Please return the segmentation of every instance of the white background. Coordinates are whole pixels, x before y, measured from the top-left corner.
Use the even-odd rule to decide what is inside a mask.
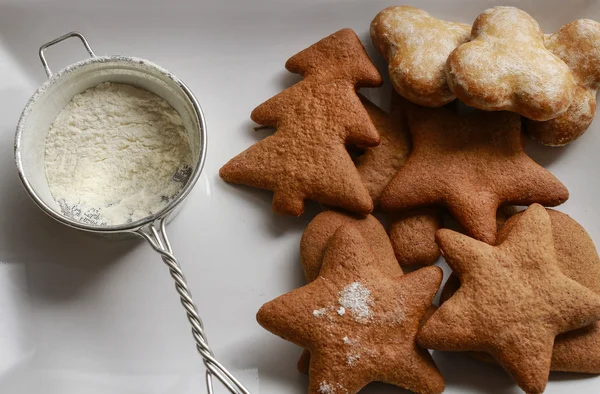
[[[255,312],[265,302],[304,283],[298,256],[298,239],[316,209],[298,219],[273,215],[270,193],[227,185],[218,178],[219,166],[266,134],[252,132],[251,109],[297,80],[282,67],[289,56],[341,28],[351,27],[357,32],[383,72],[386,68],[368,40],[368,26],[378,11],[395,2],[356,0],[241,1],[5,0],[0,5],[0,393],[40,393],[187,394],[204,392],[202,364],[194,349],[188,326],[166,268],[143,242],[111,242],[65,228],[46,217],[28,199],[17,178],[13,158],[14,129],[21,110],[32,93],[46,78],[36,53],[41,44],[73,29],[84,32],[97,54],[121,54],[146,58],[172,71],[190,86],[204,108],[208,123],[209,145],[205,171],[181,214],[168,226],[174,248],[184,267],[216,355],[256,394],[306,393],[306,378],[296,372],[295,365],[300,349],[262,330],[255,322]],[[565,149],[550,149],[527,144],[531,155],[560,178],[571,191],[571,199],[560,208],[585,226],[596,242],[600,242],[600,207],[598,203],[600,156],[599,122],[583,138]],[[497,367],[481,365],[461,354],[434,354],[446,379],[448,393],[520,393],[507,375]],[[510,1],[534,15],[547,33],[576,18],[600,19],[600,6],[596,0],[540,1]],[[491,1],[439,1],[411,2],[442,18],[470,23],[483,9],[496,4]],[[600,378],[552,374],[547,393],[600,393]],[[85,57],[85,52],[76,39],[47,51],[51,67],[56,70]],[[403,391],[376,384],[365,393],[394,393]],[[385,88],[367,93],[377,101],[389,91]]]

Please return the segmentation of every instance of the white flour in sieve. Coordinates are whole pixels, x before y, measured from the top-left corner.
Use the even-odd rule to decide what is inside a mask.
[[[128,85],[106,82],[75,96],[57,116],[50,128],[45,147],[45,171],[51,193],[65,215],[83,223],[102,225],[113,225],[124,224],[144,218],[161,210],[180,192],[191,174],[192,156],[190,144],[180,115],[162,98],[148,91]]]

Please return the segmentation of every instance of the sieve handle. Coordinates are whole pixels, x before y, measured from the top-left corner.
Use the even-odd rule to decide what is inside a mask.
[[[186,312],[188,320],[192,327],[192,333],[196,343],[196,347],[203,359],[206,369],[206,381],[208,394],[214,394],[212,379],[214,375],[233,394],[251,394],[227,369],[214,358],[214,355],[208,344],[203,325],[189,289],[185,277],[177,260],[173,253],[166,231],[166,226],[168,215],[156,222],[148,225],[136,231],[136,233],[147,241],[157,253],[161,255],[163,261],[169,268],[171,276],[175,282],[175,287],[180,297],[180,300]]]
[[[76,37],[81,40],[88,53],[92,57],[96,57],[96,56],[86,39],[82,34],[76,31],[72,31],[49,42],[41,46],[39,50],[39,56],[43,66],[48,78],[52,77],[53,73],[50,68],[43,52],[49,47],[68,39],[72,37]]]

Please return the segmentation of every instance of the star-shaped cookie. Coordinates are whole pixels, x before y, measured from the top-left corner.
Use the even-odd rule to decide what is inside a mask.
[[[321,276],[308,285],[281,296],[263,306],[257,314],[257,320],[264,328],[281,337],[311,351],[309,386],[309,394],[354,394],[370,382],[377,381],[389,383],[420,393],[441,393],[444,388],[444,381],[428,352],[415,344],[420,318],[426,313],[441,282],[442,274],[438,267],[427,267],[407,275],[394,278],[380,271],[374,254],[358,230],[351,223],[339,229],[332,238],[326,251]]]
[[[559,205],[568,198],[568,192],[564,185],[551,174],[532,160],[524,153],[521,143],[521,118],[517,114],[506,112],[488,112],[478,111],[460,116],[444,108],[434,109],[411,105],[406,111],[410,130],[413,137],[413,152],[405,164],[386,188],[382,196],[381,205],[383,209],[391,212],[431,205],[444,205],[473,238],[494,244],[496,234],[496,211],[501,204],[527,205],[538,203],[549,206]]]
[[[557,260],[560,269],[565,275],[598,294],[600,294],[600,258],[593,241],[584,228],[567,214],[551,209],[546,209],[550,218]],[[600,373],[600,322],[596,322],[580,329],[567,332],[556,337],[554,345],[551,371],[574,372],[596,374]],[[460,288],[460,282],[454,273],[449,278],[444,286],[440,302],[445,302]],[[498,242],[501,243],[522,214],[513,212],[512,216],[505,221],[498,233]],[[494,361],[485,353],[472,353],[476,358],[487,362]]]
[[[382,193],[388,184],[408,159],[411,149],[411,142],[404,110],[406,100],[396,93],[392,93],[391,106],[391,112],[387,113],[364,97],[360,96],[363,104],[381,137],[381,142],[379,146],[370,148],[356,160],[356,167],[373,200],[375,207],[379,206]],[[409,211],[389,217],[389,237],[400,265],[430,265],[436,262],[440,254],[435,239],[435,232],[442,227],[442,216],[440,212],[430,209],[418,209],[413,211]]]
[[[555,337],[561,333],[589,325],[600,318],[600,296],[564,275],[561,271],[556,258],[550,219],[544,208],[538,204],[534,204],[525,211],[514,224],[504,241],[497,246],[492,246],[450,230],[440,230],[437,234],[437,240],[448,263],[459,276],[461,286],[454,296],[444,303],[423,326],[418,337],[419,344],[430,349],[453,351],[481,351],[491,354],[511,375],[525,392],[532,394],[544,392],[549,374]]]

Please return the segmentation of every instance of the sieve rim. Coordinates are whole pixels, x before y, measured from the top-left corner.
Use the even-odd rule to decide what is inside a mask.
[[[72,64],[55,73],[39,87],[31,97],[24,108],[17,124],[14,145],[14,154],[19,177],[27,193],[37,206],[48,215],[59,222],[75,229],[97,233],[111,233],[134,232],[160,219],[167,217],[189,194],[197,182],[202,172],[206,160],[207,144],[207,134],[205,117],[201,106],[189,87],[171,72],[148,60],[136,57],[117,55],[110,55],[106,56],[95,56]],[[156,213],[131,223],[101,226],[82,223],[74,220],[48,206],[39,196],[28,180],[25,174],[22,161],[21,142],[25,123],[39,97],[43,96],[48,88],[73,71],[81,67],[96,63],[108,63],[111,62],[122,62],[138,67],[142,65],[153,69],[172,81],[185,95],[191,104],[198,122],[200,138],[200,148],[198,160],[189,179],[186,184],[172,201],[166,206]]]

